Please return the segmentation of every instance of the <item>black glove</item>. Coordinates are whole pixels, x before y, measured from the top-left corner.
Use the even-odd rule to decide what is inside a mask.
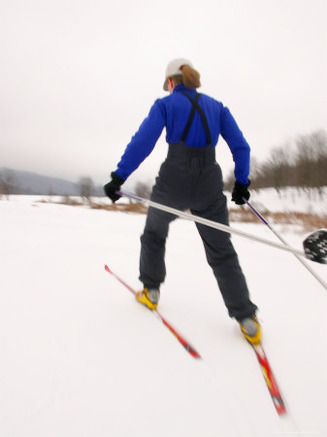
[[[236,181],[232,192],[232,201],[233,201],[238,205],[242,205],[246,203],[243,199],[249,200],[250,196],[250,191],[249,193],[248,188],[250,185],[250,181],[248,181],[248,184],[242,184]]]
[[[113,171],[111,174],[112,180],[103,187],[104,189],[105,194],[111,199],[113,203],[120,199],[121,197],[120,195],[115,192],[120,191],[121,186],[125,181],[125,180],[116,175]]]

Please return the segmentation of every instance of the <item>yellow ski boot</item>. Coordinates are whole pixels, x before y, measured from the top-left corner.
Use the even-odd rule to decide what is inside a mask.
[[[255,315],[248,317],[241,320],[239,322],[241,329],[241,330],[247,341],[249,341],[251,344],[255,346],[260,344],[261,340],[261,327]]]
[[[144,289],[135,293],[135,297],[138,302],[144,305],[151,310],[155,310],[157,308],[160,296],[160,291],[157,289],[148,289],[146,286]]]

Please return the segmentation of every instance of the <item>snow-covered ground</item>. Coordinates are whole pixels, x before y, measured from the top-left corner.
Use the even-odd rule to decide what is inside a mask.
[[[274,189],[272,188],[255,191],[251,190],[252,196],[250,200],[255,202],[257,207],[264,213],[264,210],[271,211],[297,212],[323,214],[327,216],[327,186],[322,188],[320,196],[317,190],[312,190],[310,193],[303,190],[298,190],[295,188],[287,188],[281,189],[279,193]]]
[[[33,197],[16,196],[0,201],[1,246],[0,355],[0,435],[6,437],[148,437],[261,437],[291,435],[327,437],[327,346],[326,339],[327,291],[291,254],[238,237],[233,237],[253,299],[260,309],[264,346],[290,413],[282,420],[276,413],[253,352],[242,337],[235,321],[229,319],[193,223],[177,220],[171,226],[167,247],[167,279],[161,290],[160,312],[192,343],[202,356],[201,361],[190,357],[167,329],[146,309],[136,303],[130,293],[103,269],[105,263],[135,288],[139,288],[138,275],[139,238],[143,229],[145,216],[42,203]],[[232,223],[233,227],[276,241],[276,237],[262,224]],[[304,236],[291,227],[282,227],[283,235],[293,247],[300,249]],[[259,192],[256,203],[272,209],[278,199],[271,194]],[[327,266],[310,263],[312,268],[327,282]],[[308,209],[306,201],[302,198],[294,209]],[[326,202],[316,202],[315,206],[324,212]]]

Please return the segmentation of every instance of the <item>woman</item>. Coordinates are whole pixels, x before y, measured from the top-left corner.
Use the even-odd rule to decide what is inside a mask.
[[[161,168],[151,195],[151,200],[182,210],[190,209],[193,214],[228,225],[229,221],[221,170],[215,159],[215,148],[220,134],[225,139],[231,151],[235,164],[235,183],[231,199],[240,206],[248,199],[250,148],[229,110],[220,102],[195,90],[200,87],[200,76],[188,59],[175,59],[168,64],[163,89],[169,92],[168,96],[155,101],[148,116],[143,122],[127,147],[115,171],[111,173],[112,180],[104,186],[105,193],[114,202],[121,197],[116,193],[130,175],[152,151],[165,126],[166,138],[169,148],[167,157]],[[205,248],[207,260],[212,269],[230,316],[238,321],[247,340],[254,344],[259,344],[261,337],[261,329],[255,315],[257,308],[250,300],[248,288],[229,234],[200,224],[196,224]],[[140,279],[145,288],[136,294],[137,300],[151,309],[156,309],[160,295],[160,286],[166,276],[165,261],[165,246],[170,223],[177,216],[149,207],[144,233],[141,238]]]

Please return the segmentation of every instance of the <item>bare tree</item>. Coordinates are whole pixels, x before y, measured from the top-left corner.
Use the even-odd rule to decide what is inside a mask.
[[[319,130],[308,135],[304,135],[298,138],[296,143],[297,147],[297,156],[296,163],[298,178],[298,185],[306,189],[310,190],[314,189],[321,190],[322,187],[327,185],[327,134],[324,130]]]
[[[151,194],[152,188],[150,183],[142,182],[143,181],[138,181],[135,186],[135,192],[137,196],[149,199]]]
[[[2,173],[1,175],[0,173],[0,194],[5,195],[7,199],[9,199],[9,195],[15,193],[15,187],[16,189],[15,183],[16,183],[14,174],[12,170],[8,169],[4,169]]]
[[[315,159],[314,184],[320,193],[322,193],[322,187],[327,186],[327,131],[320,130],[315,132],[311,135],[311,139],[312,147],[314,151]]]
[[[89,204],[91,203],[91,198],[93,194],[94,196],[94,185],[93,180],[89,177],[81,177],[78,182],[79,190],[80,195],[83,200]]]
[[[291,186],[306,190],[313,194],[314,190],[322,195],[323,191],[323,187],[327,185],[327,131],[319,130],[310,134],[299,136],[295,141],[295,148],[291,143],[286,143],[281,147],[277,147],[272,150],[269,158],[260,165],[255,165],[255,172],[251,167],[251,173],[252,187],[257,189],[260,188],[274,187],[277,191],[284,187]]]
[[[270,158],[267,163],[268,165],[271,179],[271,183],[278,193],[281,188],[290,185],[290,151],[288,146],[286,142],[282,147],[276,147],[271,150]]]

